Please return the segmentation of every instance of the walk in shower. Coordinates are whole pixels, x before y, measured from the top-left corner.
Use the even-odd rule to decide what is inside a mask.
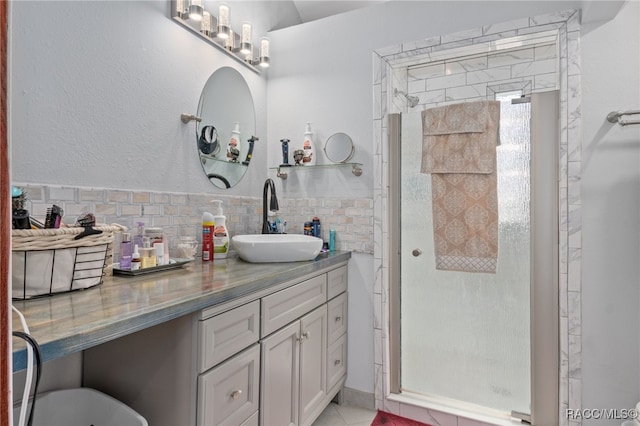
[[[567,254],[567,228],[574,219],[567,216],[567,139],[573,140],[573,117],[579,118],[578,102],[565,100],[579,90],[567,88],[567,55],[575,52],[566,49],[568,13],[559,18],[555,30],[527,31],[525,36],[497,37],[494,42],[453,43],[450,50],[441,45],[399,53],[387,48],[380,57],[382,166],[383,177],[380,188],[380,238],[381,306],[376,395],[377,408],[432,424],[458,424],[456,418],[468,418],[488,424],[510,424],[513,417],[544,425],[559,424],[561,410],[567,407],[567,350],[566,307]],[[495,273],[442,270],[435,268],[434,225],[431,175],[421,172],[423,144],[422,112],[436,107],[490,100],[500,100],[500,140],[496,150],[499,248]]]
[[[522,101],[521,92],[496,93],[494,98],[500,102],[499,143],[496,150],[498,225],[498,254],[495,272],[448,270],[437,266],[435,227],[445,227],[434,204],[432,176],[421,172],[424,128],[420,110],[391,115],[390,137],[392,156],[399,155],[393,168],[392,191],[400,195],[395,203],[398,225],[390,229],[397,243],[398,262],[392,273],[400,276],[392,290],[392,303],[400,309],[392,318],[398,338],[391,350],[395,357],[396,380],[395,389],[397,393],[451,406],[472,409],[497,417],[531,420],[532,390],[532,297],[532,286],[546,293],[557,294],[557,269],[553,247],[557,244],[557,217],[548,214],[557,199],[555,164],[557,121],[555,92],[544,95],[533,94],[534,104],[544,104],[542,116],[532,120],[531,103]],[[534,271],[534,240],[546,253],[540,270]],[[557,387],[557,371],[551,371],[551,377],[545,378]],[[532,136],[545,132],[545,140],[532,140]],[[538,152],[538,162],[532,161],[532,148]],[[543,128],[532,132],[532,122]],[[547,341],[537,344],[555,347]],[[444,209],[456,209],[452,204]],[[543,311],[551,306],[539,306]],[[539,209],[531,208],[534,201]],[[537,374],[549,374],[538,370]]]

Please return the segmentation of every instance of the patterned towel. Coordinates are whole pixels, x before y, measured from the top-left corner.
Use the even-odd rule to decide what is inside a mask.
[[[496,161],[496,147],[499,131],[500,101],[480,101],[427,109],[422,113],[423,131],[423,152],[421,172],[432,174],[432,200],[436,270],[446,270],[495,273],[497,265],[498,247],[498,215]]]

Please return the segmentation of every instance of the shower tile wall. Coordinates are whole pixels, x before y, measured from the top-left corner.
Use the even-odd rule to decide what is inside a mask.
[[[467,57],[461,60],[441,61],[440,63],[411,67],[407,71],[407,92],[411,95],[419,97],[420,101],[416,108],[422,109],[427,106],[431,107],[455,102],[486,99],[488,92],[495,92],[496,86],[509,85],[515,89],[522,89],[527,94],[558,88],[557,55],[555,44],[525,48],[504,53],[479,55],[471,58]]]
[[[388,157],[387,113],[407,111],[406,103],[402,96],[394,96],[394,89],[402,90],[421,99],[415,110],[451,103],[492,98],[492,93],[518,90],[527,93],[558,89],[560,94],[559,217],[560,356],[559,425],[564,426],[578,426],[582,421],[567,418],[567,409],[581,410],[581,207],[580,174],[581,167],[580,88],[580,12],[573,10],[555,13],[508,22],[383,48],[373,52],[374,83],[373,87],[374,179],[374,304],[374,366],[376,407],[396,414],[421,412],[419,419],[435,425],[460,425],[468,420],[388,399],[389,320],[387,303],[388,297],[389,222],[387,217]],[[480,43],[501,41],[512,37],[549,31],[557,33],[557,43],[538,43],[532,47],[508,51],[503,54],[483,54],[476,48]]]
[[[65,213],[64,221],[72,224],[78,215],[85,211],[93,212],[98,223],[118,223],[134,231],[137,221],[144,221],[147,226],[162,227],[170,242],[170,248],[176,246],[180,236],[191,236],[200,237],[202,212],[212,208],[208,202],[214,198],[222,200],[228,228],[231,235],[260,233],[262,226],[262,198],[205,194],[135,191],[77,187],[63,187],[13,183],[25,189],[28,196],[27,208],[34,217],[44,220],[47,208],[54,204],[61,206]],[[323,239],[328,240],[329,229],[336,229],[336,249],[367,253],[373,253],[373,199],[291,199],[281,198],[278,217],[287,222],[287,233],[302,233],[304,222],[316,216],[321,219]]]

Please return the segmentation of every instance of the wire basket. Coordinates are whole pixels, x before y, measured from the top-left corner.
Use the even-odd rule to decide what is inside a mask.
[[[92,227],[103,232],[96,234],[92,234],[76,239],[85,229],[81,227],[70,227],[54,229],[20,230],[12,230],[12,299],[22,300],[93,287],[102,283],[104,275],[109,271],[115,233],[122,232],[127,229],[120,225],[113,225],[99,225]]]

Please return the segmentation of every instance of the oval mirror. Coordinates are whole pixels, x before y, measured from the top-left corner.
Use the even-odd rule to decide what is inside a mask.
[[[203,119],[196,124],[196,139],[198,152],[204,172],[210,181],[218,188],[229,188],[237,184],[243,177],[247,169],[251,158],[252,144],[248,141],[255,133],[255,116],[253,99],[248,85],[240,73],[231,67],[222,67],[215,71],[206,82],[201,95],[197,115]]]
[[[336,133],[327,139],[324,149],[326,157],[333,162],[342,163],[349,161],[353,156],[355,149],[350,136],[344,133]]]

